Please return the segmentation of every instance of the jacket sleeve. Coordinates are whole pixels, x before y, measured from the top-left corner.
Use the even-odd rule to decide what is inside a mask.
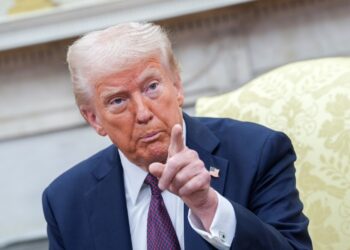
[[[294,162],[296,158],[294,151],[289,138],[282,133],[274,132],[268,136],[260,153],[258,164],[258,168],[251,188],[248,207],[244,207],[235,202],[231,202],[235,211],[237,223],[235,236],[231,245],[231,249],[277,249],[281,250],[288,249],[312,249],[312,244],[307,230],[308,224],[308,220],[302,213],[303,206],[300,200],[296,186]]]
[[[61,250],[65,249],[63,243],[63,241],[52,210],[50,204],[48,195],[48,191],[47,189],[43,192],[42,199],[43,209],[46,222],[47,222],[47,232],[49,244],[49,250]]]

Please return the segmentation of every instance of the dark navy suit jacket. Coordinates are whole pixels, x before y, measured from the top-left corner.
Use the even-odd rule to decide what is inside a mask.
[[[212,166],[220,169],[219,178],[212,178],[211,185],[232,203],[236,214],[237,222],[236,232],[231,249],[274,249],[278,250],[289,249],[311,249],[311,241],[307,232],[308,220],[302,213],[302,206],[295,185],[295,169],[293,163],[296,157],[290,141],[285,135],[255,124],[236,121],[228,119],[198,118],[192,118],[184,114],[187,132],[186,139],[187,146],[197,151],[200,157],[208,168]],[[48,235],[51,249],[94,250],[132,249],[124,189],[123,173],[117,148],[113,145],[73,167],[55,180],[43,193],[43,208],[48,227]],[[215,249],[190,228],[187,218],[188,208],[185,206],[184,228],[186,249]]]

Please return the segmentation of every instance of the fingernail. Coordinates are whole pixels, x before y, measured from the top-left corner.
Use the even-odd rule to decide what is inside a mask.
[[[159,183],[158,185],[159,189],[163,191],[164,189],[163,185],[162,185]]]

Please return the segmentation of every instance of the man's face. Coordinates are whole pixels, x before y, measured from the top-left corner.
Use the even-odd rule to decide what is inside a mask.
[[[150,58],[135,65],[128,70],[110,76],[102,79],[94,86],[94,93],[91,107],[81,109],[84,116],[100,135],[108,135],[112,141],[125,155],[129,160],[147,170],[149,165],[153,162],[165,162],[167,158],[167,152],[170,141],[171,128],[176,124],[182,125],[182,116],[181,107],[184,100],[181,81],[177,74],[169,72],[168,68],[161,64],[159,60],[154,58]]]

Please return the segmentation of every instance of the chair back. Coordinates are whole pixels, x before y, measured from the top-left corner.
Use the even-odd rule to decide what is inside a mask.
[[[224,95],[200,98],[196,104],[196,113],[200,116],[225,117],[260,123],[273,129],[285,132],[291,138],[298,158],[295,164],[296,168],[297,185],[304,205],[304,212],[310,219],[309,231],[313,241],[314,249],[319,250],[339,249],[350,250],[350,244],[350,58],[327,58],[294,63],[278,68],[259,77],[240,88]]]

